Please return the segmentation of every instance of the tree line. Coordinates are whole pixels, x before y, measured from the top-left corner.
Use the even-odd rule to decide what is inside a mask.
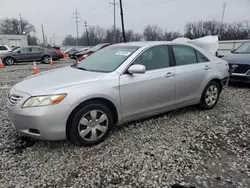
[[[193,39],[209,35],[219,35],[221,40],[231,40],[250,39],[250,26],[249,22],[221,23],[212,19],[207,21],[190,22],[185,25],[184,34],[176,31],[168,31],[167,29],[163,29],[157,25],[147,25],[144,29],[142,33],[137,33],[130,29],[125,31],[126,39],[127,42],[134,41],[139,41],[143,40],[148,41],[170,41],[179,37],[185,37]],[[100,26],[92,26],[88,28],[88,32],[84,32],[78,39],[78,45],[83,46],[92,46],[97,44],[106,42],[113,43],[113,42],[118,43],[122,42],[122,34],[121,29],[117,28],[114,33],[114,28],[104,28]],[[1,20],[0,21],[0,34],[13,34],[17,35],[26,34],[28,38],[28,45],[37,45],[39,40],[35,36],[36,31],[34,26],[25,19],[20,20],[15,18],[6,18]],[[66,35],[62,43],[67,46],[72,46],[76,45],[76,38],[71,35]]]
[[[179,37],[185,37],[190,39],[194,39],[202,37],[209,35],[219,35],[220,40],[233,40],[250,39],[250,26],[249,22],[245,22],[225,23],[221,24],[220,22],[213,20],[209,21],[190,22],[185,25],[185,29],[184,34],[174,31],[163,30],[162,28],[157,25],[149,25],[145,27],[142,33],[137,33],[132,30],[128,30],[125,32],[126,40],[127,42],[144,40],[147,41],[171,41]],[[101,43],[107,42],[114,43],[114,31],[112,28],[108,29],[103,28],[99,26],[91,26],[88,32],[83,33],[82,35],[78,40],[78,44],[83,46],[94,45]],[[63,45],[68,45],[72,46],[76,44],[76,39],[71,35],[67,35],[63,41]],[[120,29],[115,29],[115,42],[117,43],[122,42],[122,33]]]

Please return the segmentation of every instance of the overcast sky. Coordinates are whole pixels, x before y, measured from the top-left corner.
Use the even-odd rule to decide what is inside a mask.
[[[156,24],[169,30],[184,32],[184,27],[187,22],[201,20],[221,20],[223,2],[227,3],[224,20],[225,22],[246,21],[250,21],[250,0],[123,0],[124,11],[125,29],[132,29],[137,32],[142,32],[144,27],[149,24]],[[112,0],[0,0],[0,18],[11,17],[19,18],[19,12],[25,20],[26,19],[36,27],[37,35],[41,40],[41,24],[44,25],[45,34],[48,38],[48,41],[55,33],[56,39],[56,44],[60,43],[65,35],[70,34],[76,37],[76,28],[73,17],[73,13],[77,7],[81,17],[79,27],[79,33],[84,32],[83,23],[85,19],[89,25],[99,25],[103,27],[111,27],[113,24],[113,7],[108,5]],[[117,26],[120,27],[119,5],[116,10],[117,20]]]

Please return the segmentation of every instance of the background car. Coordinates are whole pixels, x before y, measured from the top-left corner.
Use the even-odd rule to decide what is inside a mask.
[[[104,44],[99,44],[93,47],[88,50],[77,53],[75,53],[74,58],[74,59],[78,59],[80,61],[84,59],[97,51],[102,49],[106,47],[112,45],[109,43],[102,43]]]
[[[64,56],[60,48],[61,47],[43,47],[48,49],[51,50],[55,50],[57,54],[57,57],[53,57],[53,60],[59,60],[64,58]]]
[[[52,56],[52,59],[56,59],[58,58],[58,54],[57,54],[55,49],[46,49],[42,47],[36,46],[28,46],[26,47],[21,47],[13,51],[7,52],[0,54],[4,63],[7,65],[12,65],[16,63],[23,62],[42,61],[40,62],[48,64],[50,63],[50,59]]]
[[[11,47],[10,49],[7,45],[0,45],[0,55],[2,53],[11,51]]]
[[[72,59],[76,59],[76,54],[87,51],[89,48],[85,47],[87,48],[83,48],[75,49],[75,50],[70,52],[69,55],[70,58]]]
[[[24,135],[47,140],[60,140],[68,138],[75,144],[84,145],[93,145],[103,141],[115,126],[150,116],[191,105],[199,104],[203,109],[211,109],[217,104],[222,89],[227,86],[229,75],[229,68],[227,62],[193,45],[189,44],[166,42],[134,42],[111,45],[97,52],[80,62],[77,67],[68,66],[63,68],[50,71],[30,77],[15,85],[10,90],[7,104],[9,116],[17,131]]]
[[[250,85],[250,42],[248,42],[243,44],[235,50],[232,51],[230,55],[227,55],[221,58],[228,62],[230,67],[231,67],[234,65],[236,65],[236,67],[230,78],[230,81],[234,82],[238,82],[249,83]]]

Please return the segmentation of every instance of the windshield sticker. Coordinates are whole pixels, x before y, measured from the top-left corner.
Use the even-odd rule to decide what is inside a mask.
[[[132,53],[130,52],[118,51],[118,53],[117,51],[115,55],[128,56]]]

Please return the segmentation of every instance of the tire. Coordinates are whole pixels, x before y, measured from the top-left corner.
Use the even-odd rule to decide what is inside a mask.
[[[221,87],[217,81],[210,81],[205,88],[202,95],[200,103],[200,106],[204,109],[208,110],[214,108],[214,107],[217,103],[218,102],[221,91]]]
[[[7,57],[7,59],[6,57],[4,61],[6,65],[10,66],[15,64],[15,60],[11,57]]]
[[[45,64],[49,64],[50,62],[50,56],[46,55],[45,57],[44,55],[42,62]]]
[[[89,103],[84,105],[77,110],[75,114],[71,120],[70,127],[68,130],[69,138],[74,144],[82,146],[90,146],[95,145],[103,141],[109,135],[110,131],[114,128],[112,111],[111,113],[110,109],[105,105],[100,103],[95,102],[97,103]],[[100,121],[100,123],[97,122]]]

